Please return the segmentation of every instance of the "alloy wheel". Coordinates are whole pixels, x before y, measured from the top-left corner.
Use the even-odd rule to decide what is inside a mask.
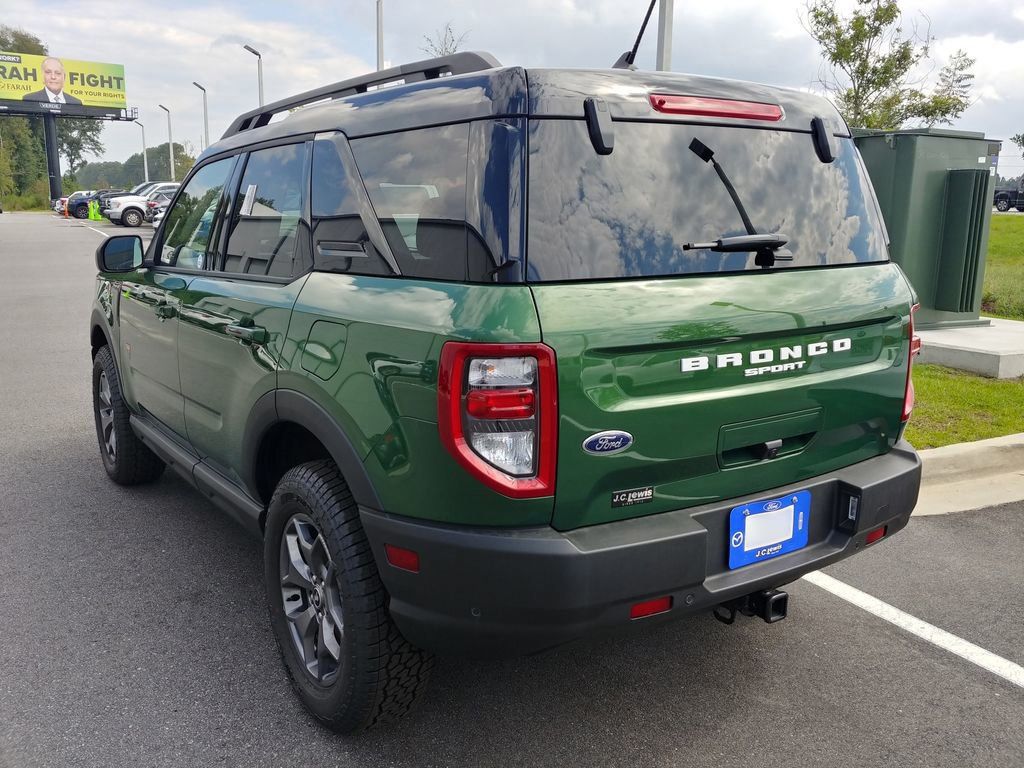
[[[101,437],[108,460],[114,462],[117,456],[117,448],[116,431],[114,427],[114,411],[110,386],[106,371],[101,371],[99,378],[98,397],[99,401],[97,408],[99,414]]]
[[[288,521],[281,539],[279,573],[283,607],[294,649],[307,673],[320,684],[330,684],[337,675],[341,660],[344,626],[341,595],[337,583],[337,570],[322,534],[310,518],[298,513]]]

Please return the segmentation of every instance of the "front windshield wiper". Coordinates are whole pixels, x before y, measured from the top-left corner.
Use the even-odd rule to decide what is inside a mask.
[[[748,234],[744,236],[724,237],[710,243],[688,243],[683,246],[684,250],[703,249],[721,252],[756,252],[755,264],[765,269],[772,267],[776,261],[793,261],[792,253],[782,248],[789,239],[785,234],[761,234],[757,233],[739,196],[725,171],[714,157],[714,151],[698,139],[693,138],[688,148],[703,161],[712,165],[730,197]]]
[[[753,234],[741,236],[724,237],[713,241],[701,243],[687,243],[682,246],[683,250],[708,250],[725,253],[754,251],[759,252],[763,250],[776,251],[788,242],[788,235],[779,233],[771,234]],[[782,254],[776,254],[775,259],[786,260],[786,256]]]

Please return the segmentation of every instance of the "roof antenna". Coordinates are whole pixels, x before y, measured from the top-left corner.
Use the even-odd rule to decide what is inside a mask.
[[[657,0],[651,0],[649,7],[644,19],[633,47],[630,51],[623,53],[611,68],[635,70],[636,67],[634,63],[638,49]]]

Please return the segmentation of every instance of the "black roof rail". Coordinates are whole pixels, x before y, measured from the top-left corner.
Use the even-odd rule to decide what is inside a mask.
[[[336,99],[366,92],[370,88],[401,80],[407,83],[434,79],[444,76],[470,73],[500,67],[500,62],[488,52],[457,52],[450,55],[401,65],[335,83],[289,97],[244,113],[234,120],[222,137],[226,138],[243,131],[267,125],[274,115],[312,103],[329,99]]]

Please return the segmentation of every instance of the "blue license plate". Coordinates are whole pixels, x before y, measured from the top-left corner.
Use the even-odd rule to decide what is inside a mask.
[[[733,508],[730,513],[729,548],[729,568],[734,569],[782,555],[802,548],[807,545],[811,499],[810,491],[799,491],[781,498],[749,503]]]

